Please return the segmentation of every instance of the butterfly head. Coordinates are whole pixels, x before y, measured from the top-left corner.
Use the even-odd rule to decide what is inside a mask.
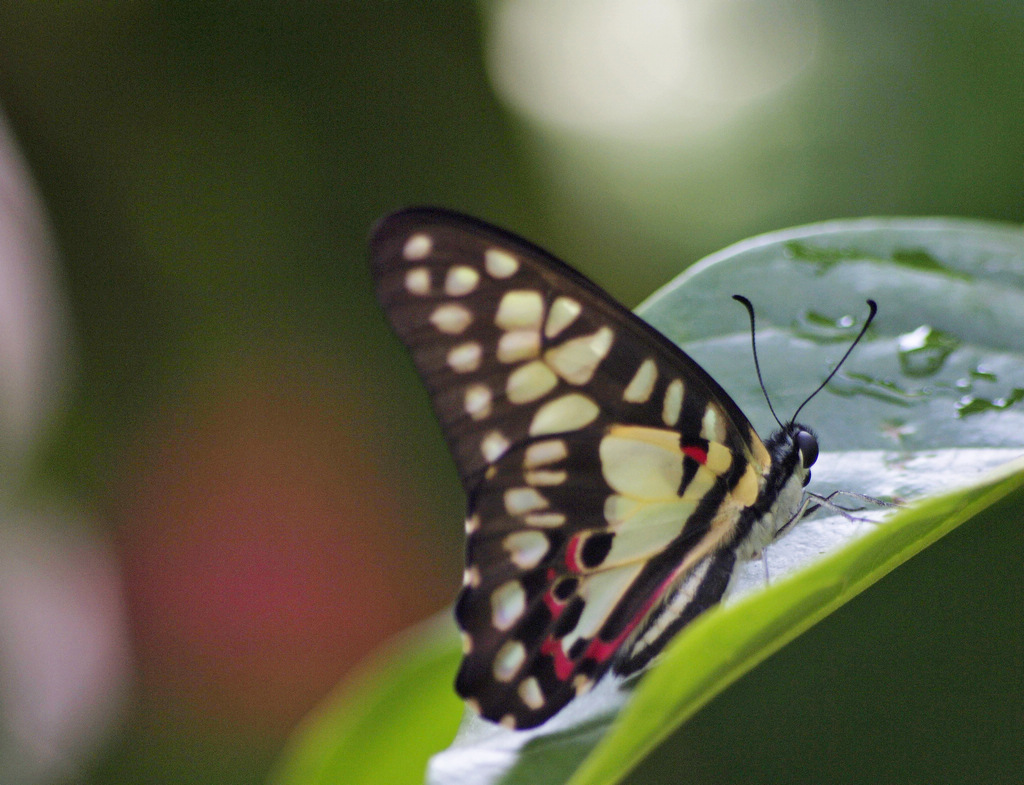
[[[775,432],[763,443],[771,458],[770,468],[755,511],[755,517],[750,536],[743,549],[743,557],[748,558],[775,539],[781,531],[800,518],[804,500],[804,490],[811,479],[811,468],[818,458],[819,449],[817,437],[811,429],[799,423],[791,421]]]
[[[775,478],[776,492],[781,492],[784,486],[791,486],[794,490],[803,488],[811,481],[811,468],[815,463],[819,454],[819,445],[817,437],[813,430],[802,424],[791,421],[770,436],[764,443],[771,457]]]
[[[811,467],[817,459],[819,451],[817,438],[813,431],[806,427],[795,423],[791,423],[792,437],[799,454],[801,466],[805,473],[801,484],[805,486],[809,483],[811,476]]]

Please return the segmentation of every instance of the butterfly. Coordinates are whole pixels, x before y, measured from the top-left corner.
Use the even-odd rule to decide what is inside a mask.
[[[392,214],[376,224],[369,244],[377,296],[427,387],[467,496],[466,567],[455,609],[464,655],[455,682],[456,691],[484,718],[514,729],[532,728],[546,721],[610,670],[625,677],[644,668],[679,630],[722,598],[738,563],[750,558],[809,510],[811,499],[804,491],[819,450],[813,430],[790,420],[764,442],[726,391],[687,354],[578,272],[527,240],[467,216],[436,208],[412,208]]]

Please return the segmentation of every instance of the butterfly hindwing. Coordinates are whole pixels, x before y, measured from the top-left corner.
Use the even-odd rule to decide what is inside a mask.
[[[458,214],[436,209],[413,209],[391,215],[377,226],[370,244],[378,296],[426,383],[468,497],[466,573],[455,616],[464,633],[465,653],[456,689],[486,717],[519,728],[543,722],[615,664],[620,673],[637,669],[658,650],[669,632],[722,596],[736,555],[729,549],[742,514],[759,499],[771,462],[767,450],[735,403],[693,360],[571,268],[521,238]]]

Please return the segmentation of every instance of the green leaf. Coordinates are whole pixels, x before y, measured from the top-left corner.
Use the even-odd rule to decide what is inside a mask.
[[[343,682],[335,694],[309,717],[292,737],[271,780],[274,785],[361,784],[378,783],[420,785],[429,756],[449,743],[458,726],[463,706],[451,687],[460,654],[454,623],[447,613],[405,633],[379,651]]]
[[[864,220],[832,222],[775,233],[743,242],[705,260],[651,298],[638,312],[680,345],[721,382],[764,436],[774,424],[754,374],[746,312],[729,298],[736,292],[748,296],[757,308],[759,353],[767,387],[780,418],[789,418],[843,354],[866,314],[869,296],[879,303],[879,318],[833,382],[800,412],[800,421],[817,429],[822,448],[810,490],[826,493],[836,488],[914,502],[877,525],[833,517],[808,519],[766,550],[765,563],[748,564],[738,578],[740,599],[708,612],[680,634],[646,677],[623,688],[610,678],[534,732],[510,732],[480,721],[467,721],[455,745],[432,760],[430,783],[571,783],[582,785],[618,782],[675,728],[751,668],[922,549],[1024,483],[1024,464],[1007,462],[1024,454],[1024,236],[1018,228],[960,220]],[[406,672],[380,674],[381,695],[397,695]],[[404,748],[403,728],[389,724],[377,728],[396,749]],[[765,589],[766,564],[772,580]]]
[[[1019,227],[952,219],[862,219],[824,223],[775,233],[745,241],[708,258],[651,297],[637,312],[684,348],[724,385],[762,434],[774,426],[751,366],[749,327],[744,310],[728,299],[737,292],[751,298],[758,312],[758,350],[773,404],[783,419],[791,415],[847,347],[859,321],[866,313],[865,299],[876,299],[880,313],[866,341],[854,352],[839,379],[801,413],[801,420],[820,429],[823,450],[883,449],[910,452],[958,447],[1019,447],[1024,439],[1024,406],[1015,391],[1024,385],[1024,232]]]

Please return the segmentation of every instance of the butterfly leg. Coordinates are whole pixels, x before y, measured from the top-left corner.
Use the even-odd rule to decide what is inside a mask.
[[[863,507],[853,508],[847,508],[833,501],[838,496],[850,497],[876,506],[894,508],[901,506],[898,502],[888,502],[877,498],[851,491],[837,490],[826,496],[810,493],[806,496],[814,502],[804,513],[809,514],[824,507],[848,518],[854,518],[849,514],[864,509]]]
[[[817,499],[823,498],[810,494],[805,494],[804,498],[800,506],[797,510],[775,533],[776,540],[784,531],[807,515],[816,510],[822,505],[819,503],[812,503]]]
[[[823,497],[816,494],[809,494],[826,506],[840,510],[845,509],[835,504],[831,501],[838,496],[847,496],[876,506],[896,508],[902,506],[900,502],[890,502],[871,496],[851,491],[843,490],[837,490],[828,495]]]
[[[806,493],[804,514],[809,514],[823,508],[827,509],[840,515],[848,520],[863,523],[877,524],[878,522],[869,518],[860,517],[852,514],[865,508],[862,507],[854,508],[847,508],[832,501],[839,496],[846,496],[878,506],[889,508],[896,508],[902,505],[897,502],[888,502],[877,498],[851,491],[837,490],[825,496],[812,493]],[[786,526],[790,525],[791,522],[787,522]]]

